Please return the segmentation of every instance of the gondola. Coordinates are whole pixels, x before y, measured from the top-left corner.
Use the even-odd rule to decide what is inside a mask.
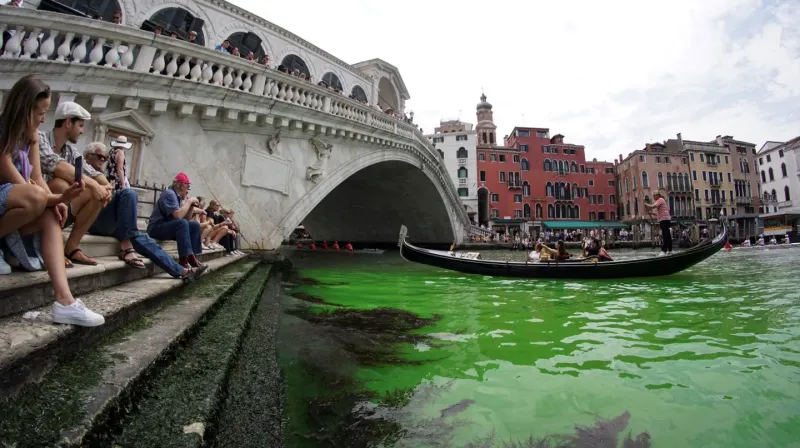
[[[585,259],[573,259],[566,261],[550,261],[535,263],[525,262],[472,259],[447,251],[428,250],[414,246],[407,241],[407,230],[405,226],[401,226],[398,244],[402,257],[408,261],[465,273],[489,276],[528,278],[577,279],[605,279],[665,276],[680,272],[716,254],[724,245],[727,238],[726,229],[714,239],[707,239],[684,251],[671,255],[632,260],[599,262],[596,257]]]

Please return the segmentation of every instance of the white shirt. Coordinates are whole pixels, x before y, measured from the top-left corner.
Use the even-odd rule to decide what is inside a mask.
[[[540,260],[540,253],[535,251],[532,251],[529,255],[530,261],[535,262],[539,262]]]

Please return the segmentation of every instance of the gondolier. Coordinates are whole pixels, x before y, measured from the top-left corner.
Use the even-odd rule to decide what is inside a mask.
[[[651,204],[645,203],[644,206],[649,210],[655,209],[656,213],[656,217],[661,231],[662,240],[660,256],[671,255],[672,251],[671,222],[671,218],[668,206],[661,193],[658,189],[654,194],[655,202]]]

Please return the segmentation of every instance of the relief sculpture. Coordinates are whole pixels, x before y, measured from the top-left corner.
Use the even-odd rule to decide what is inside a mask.
[[[320,178],[324,176],[327,166],[327,162],[330,156],[333,144],[328,144],[315,138],[308,139],[314,147],[317,154],[317,160],[311,166],[307,167],[306,174],[307,180],[310,180],[316,184]]]

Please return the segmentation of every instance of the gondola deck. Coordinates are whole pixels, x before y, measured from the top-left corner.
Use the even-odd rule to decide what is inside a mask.
[[[414,262],[470,274],[507,277],[530,278],[585,279],[604,279],[663,276],[678,273],[714,255],[723,247],[727,238],[725,230],[713,240],[708,239],[687,250],[672,255],[631,260],[598,262],[573,260],[567,261],[548,261],[536,263],[461,258],[450,252],[422,249],[407,242],[406,227],[402,225],[398,244],[402,257],[408,261]]]

